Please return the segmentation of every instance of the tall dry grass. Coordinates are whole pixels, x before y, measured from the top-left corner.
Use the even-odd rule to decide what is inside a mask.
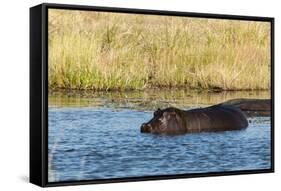
[[[49,88],[109,90],[142,89],[157,87],[179,87],[201,89],[243,90],[270,89],[270,24],[265,22],[238,21],[162,16],[93,12],[60,10],[50,9],[49,14],[49,64]]]

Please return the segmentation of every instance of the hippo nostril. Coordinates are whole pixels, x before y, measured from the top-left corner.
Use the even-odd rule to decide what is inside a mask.
[[[145,124],[142,124],[141,127],[141,132],[145,132]]]
[[[151,129],[150,125],[148,125],[145,123],[144,122],[141,126],[141,132],[144,133],[146,132],[150,132],[150,127]]]
[[[141,126],[142,128],[145,127],[146,124],[144,122]]]

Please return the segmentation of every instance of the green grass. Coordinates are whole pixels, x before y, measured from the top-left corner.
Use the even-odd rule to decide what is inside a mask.
[[[103,90],[140,90],[161,87],[175,87],[197,89],[249,90],[265,90],[270,89],[270,24],[265,22],[237,21],[161,16],[149,16],[128,14],[98,13],[83,11],[51,10],[49,12],[49,65],[48,69],[49,79],[48,83],[50,89],[80,89]]]

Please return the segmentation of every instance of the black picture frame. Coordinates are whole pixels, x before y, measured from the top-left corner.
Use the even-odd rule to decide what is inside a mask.
[[[238,175],[245,174],[268,173],[274,172],[274,18],[270,17],[245,16],[237,15],[212,14],[170,11],[135,9],[108,7],[87,6],[83,5],[49,4],[44,3],[30,8],[30,182],[39,186],[44,187],[71,185],[76,185],[119,182],[141,181],[165,179],[188,178],[215,176]],[[272,109],[271,120],[271,169],[255,170],[248,170],[227,172],[209,173],[201,173],[159,176],[136,177],[95,180],[66,181],[62,182],[48,182],[47,178],[48,164],[48,100],[48,16],[48,8],[57,9],[79,10],[92,11],[142,14],[157,15],[163,15],[189,17],[202,18],[227,19],[237,20],[258,21],[262,21],[269,22],[271,26],[271,102]]]

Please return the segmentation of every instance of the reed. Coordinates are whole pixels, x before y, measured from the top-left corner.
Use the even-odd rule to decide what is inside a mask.
[[[265,22],[237,21],[178,17],[107,13],[99,13],[84,11],[51,10],[49,12],[48,84],[50,89],[71,89],[114,90],[139,90],[162,87],[175,87],[197,89],[249,90],[265,90],[270,89],[270,24]]]

